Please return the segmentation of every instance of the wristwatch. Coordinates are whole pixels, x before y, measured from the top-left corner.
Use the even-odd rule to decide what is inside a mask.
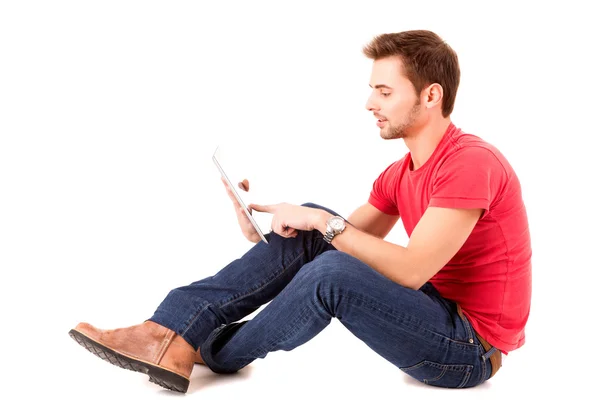
[[[331,216],[327,221],[327,226],[326,231],[323,238],[327,243],[331,243],[331,242],[335,236],[343,232],[346,226],[345,221],[342,217],[338,216]]]

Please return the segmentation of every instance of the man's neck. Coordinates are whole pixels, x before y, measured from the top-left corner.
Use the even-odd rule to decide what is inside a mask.
[[[413,165],[411,170],[415,170],[421,167],[430,157],[441,140],[451,123],[450,118],[438,119],[435,123],[429,124],[420,129],[416,134],[403,139],[410,152]]]

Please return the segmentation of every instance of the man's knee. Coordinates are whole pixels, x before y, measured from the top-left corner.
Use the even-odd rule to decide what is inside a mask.
[[[313,260],[302,267],[298,274],[305,280],[309,281],[314,284],[322,284],[326,282],[334,283],[343,280],[342,275],[350,275],[353,280],[356,275],[353,270],[353,264],[358,260],[346,253],[336,250],[329,250],[320,254]]]

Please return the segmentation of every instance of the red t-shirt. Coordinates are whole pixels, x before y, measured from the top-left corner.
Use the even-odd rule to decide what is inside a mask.
[[[419,169],[413,170],[410,152],[386,168],[375,181],[368,202],[386,214],[400,215],[409,238],[428,206],[451,208],[481,208],[485,211],[461,249],[430,281],[443,297],[459,304],[475,330],[491,344],[505,353],[523,345],[525,340],[524,328],[529,315],[531,295],[531,245],[526,210],[522,199],[520,183],[510,164],[496,148],[477,137],[463,132],[451,123],[432,155]]]

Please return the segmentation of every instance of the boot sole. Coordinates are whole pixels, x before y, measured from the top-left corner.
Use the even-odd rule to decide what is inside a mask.
[[[189,386],[189,380],[180,375],[151,364],[123,355],[91,339],[78,331],[73,329],[69,331],[69,336],[75,340],[80,345],[96,356],[116,366],[129,370],[146,374],[148,375],[151,382],[173,391],[186,393]]]

